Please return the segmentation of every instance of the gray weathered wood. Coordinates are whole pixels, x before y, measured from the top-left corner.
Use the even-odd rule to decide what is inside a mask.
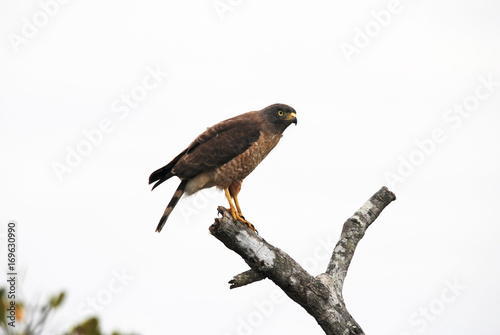
[[[339,241],[334,249],[328,266],[325,272],[315,277],[306,272],[296,261],[283,251],[267,242],[260,236],[245,225],[235,221],[229,211],[222,207],[217,208],[223,217],[216,219],[214,224],[210,228],[210,232],[228,248],[239,254],[252,269],[234,277],[230,282],[232,288],[240,287],[265,278],[269,278],[277,285],[293,300],[299,304],[310,314],[315,318],[327,335],[344,334],[364,334],[361,328],[346,309],[342,295],[343,283],[357,245],[368,228],[388,204],[395,200],[395,195],[384,186],[376,193],[357,211],[345,222]]]

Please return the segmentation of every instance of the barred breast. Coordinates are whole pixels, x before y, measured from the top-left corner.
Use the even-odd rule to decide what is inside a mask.
[[[233,182],[242,180],[249,175],[277,144],[282,136],[282,134],[278,134],[268,135],[262,132],[260,138],[255,142],[244,152],[215,170],[215,176],[214,180],[216,186],[222,189],[229,187]]]

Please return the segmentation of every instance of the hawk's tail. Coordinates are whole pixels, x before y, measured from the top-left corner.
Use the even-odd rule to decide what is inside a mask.
[[[156,182],[152,188],[152,190],[168,179],[175,175],[172,171],[172,170],[177,163],[187,151],[189,149],[186,149],[182,152],[169,163],[163,167],[155,171],[150,175],[149,180],[149,184]]]
[[[166,166],[161,168],[155,171],[150,175],[149,180],[149,184],[156,182],[152,189],[152,190],[168,179],[174,175],[171,171],[172,167],[168,165]]]
[[[183,180],[178,187],[164,212],[164,213],[156,229],[156,232],[160,232],[165,224],[169,216],[183,194],[188,181],[189,180]]]

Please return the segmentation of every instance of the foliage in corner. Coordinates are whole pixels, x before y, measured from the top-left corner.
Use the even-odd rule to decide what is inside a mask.
[[[30,305],[18,300],[14,302],[16,308],[11,308],[13,300],[9,300],[7,296],[7,292],[5,288],[0,288],[0,335],[38,335],[46,333],[44,331],[49,315],[53,314],[55,310],[60,308],[65,299],[65,292],[54,295],[46,302],[40,305],[30,306]],[[98,318],[94,316],[89,318],[81,323],[72,327],[71,331],[63,333],[65,335],[104,335],[99,328],[99,322]],[[110,335],[125,335],[118,332],[114,332]]]

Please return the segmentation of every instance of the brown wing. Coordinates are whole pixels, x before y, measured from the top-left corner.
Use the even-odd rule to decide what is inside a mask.
[[[172,169],[172,173],[178,176],[182,179],[189,179],[201,173],[223,165],[244,152],[260,137],[260,121],[258,113],[249,112],[221,122],[209,128],[203,133],[190,145],[185,153],[179,160]]]
[[[156,182],[153,189],[172,176],[176,175],[182,179],[190,179],[202,172],[215,168],[224,164],[247,150],[253,143],[259,139],[261,127],[260,116],[257,112],[249,112],[221,122],[209,128],[195,139],[190,145],[167,165],[153,172],[149,179],[149,184]]]

